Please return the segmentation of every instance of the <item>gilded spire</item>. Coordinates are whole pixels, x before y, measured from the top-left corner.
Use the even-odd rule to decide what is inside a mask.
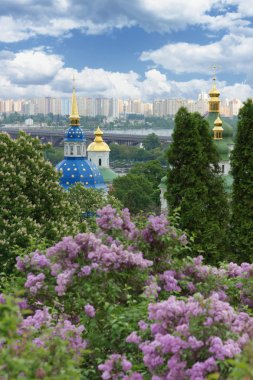
[[[209,112],[211,113],[215,112],[216,113],[220,111],[220,98],[219,100],[220,93],[217,89],[216,84],[216,74],[217,66],[213,64],[212,68],[214,71],[213,80],[213,84],[211,89],[209,93],[210,98],[209,101]]]
[[[71,109],[71,113],[69,118],[71,122],[71,125],[79,125],[80,119],[80,115],[79,117],[77,102],[76,96],[75,81],[75,77],[73,73],[73,85],[72,98]]]

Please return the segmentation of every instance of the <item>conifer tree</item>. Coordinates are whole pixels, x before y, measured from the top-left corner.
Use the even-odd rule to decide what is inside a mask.
[[[235,254],[238,261],[244,261],[246,260],[253,261],[253,107],[252,100],[248,100],[241,109],[239,113],[238,120],[237,132],[234,149],[231,155],[232,174],[234,179],[232,197],[232,212],[230,230],[230,235],[231,251]]]
[[[226,225],[228,221],[228,207],[218,163],[218,155],[209,133],[209,127],[207,122],[203,117],[198,114],[190,114],[185,108],[181,108],[178,112],[175,119],[175,129],[173,135],[173,142],[170,147],[168,153],[169,168],[168,173],[168,182],[167,197],[170,213],[173,213],[175,209],[179,209],[180,221],[180,228],[187,231],[195,236],[195,248],[202,249],[209,262],[215,262],[224,257],[222,257],[227,248],[226,239]]]

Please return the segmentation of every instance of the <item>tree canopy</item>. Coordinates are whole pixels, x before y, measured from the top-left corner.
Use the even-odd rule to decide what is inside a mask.
[[[146,211],[151,209],[153,204],[154,204],[153,197],[154,190],[152,185],[149,181],[144,174],[136,174],[128,173],[127,175],[116,178],[113,182],[113,188],[111,193],[122,202],[123,206],[128,208],[131,212],[135,214],[141,211]]]
[[[76,231],[78,223],[78,209],[72,207],[68,200],[66,192],[59,186],[59,175],[50,163],[44,159],[44,151],[46,146],[40,143],[38,139],[33,138],[23,132],[21,132],[19,137],[15,140],[11,139],[9,135],[5,133],[0,133],[0,158],[1,162],[0,173],[0,191],[1,197],[0,220],[0,262],[2,263],[13,265],[14,259],[11,252],[17,247],[26,248],[31,240],[39,241],[41,239],[49,242],[53,242],[65,235]]]
[[[239,261],[248,260],[252,261],[253,253],[253,236],[252,232],[253,228],[253,151],[253,107],[252,100],[248,100],[241,109],[239,113],[236,139],[234,149],[231,155],[232,174],[234,179],[232,197],[232,211],[230,235],[231,239],[231,249],[234,253]]]
[[[214,261],[226,250],[226,225],[228,221],[228,207],[222,179],[220,175],[218,160],[218,155],[209,133],[209,126],[206,120],[199,114],[190,114],[185,108],[181,108],[178,112],[175,119],[175,128],[173,136],[173,143],[169,146],[168,157],[169,168],[168,171],[168,180],[167,197],[170,213],[173,213],[175,209],[179,209],[180,219],[180,227],[188,231],[195,236],[195,243],[197,248],[205,250],[209,260]]]
[[[147,135],[145,139],[143,141],[143,145],[146,150],[151,150],[161,146],[161,144],[159,138],[155,133],[150,133],[152,134]]]

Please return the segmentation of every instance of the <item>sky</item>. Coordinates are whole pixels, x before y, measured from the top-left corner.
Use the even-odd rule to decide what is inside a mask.
[[[71,93],[73,84],[73,73],[76,78],[76,88],[78,95],[94,97],[140,98],[147,102],[161,98],[181,98],[196,99],[201,90],[208,92],[211,86],[213,72],[211,68],[215,63],[217,67],[217,83],[223,98],[237,98],[245,100],[253,95],[253,0],[0,0],[0,98],[26,98],[50,96],[68,97]]]

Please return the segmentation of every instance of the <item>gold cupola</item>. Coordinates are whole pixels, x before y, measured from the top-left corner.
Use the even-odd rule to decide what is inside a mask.
[[[213,84],[211,89],[209,93],[210,98],[209,99],[209,113],[219,113],[220,111],[220,98],[219,100],[220,93],[217,88],[216,85],[216,75],[214,75],[213,80]]]
[[[90,152],[110,152],[110,148],[109,148],[108,144],[103,141],[103,132],[98,126],[95,132],[94,131],[95,138],[93,142],[88,146],[87,151]]]
[[[214,135],[213,136],[214,140],[221,140],[222,138],[222,133],[224,129],[222,127],[222,121],[220,117],[219,118],[219,114],[218,116],[214,122],[214,126],[213,131]]]
[[[76,96],[75,83],[75,79],[73,75],[73,87],[72,96],[71,109],[71,113],[69,117],[71,125],[74,126],[79,126],[80,124],[80,117],[78,111],[77,100]]]

